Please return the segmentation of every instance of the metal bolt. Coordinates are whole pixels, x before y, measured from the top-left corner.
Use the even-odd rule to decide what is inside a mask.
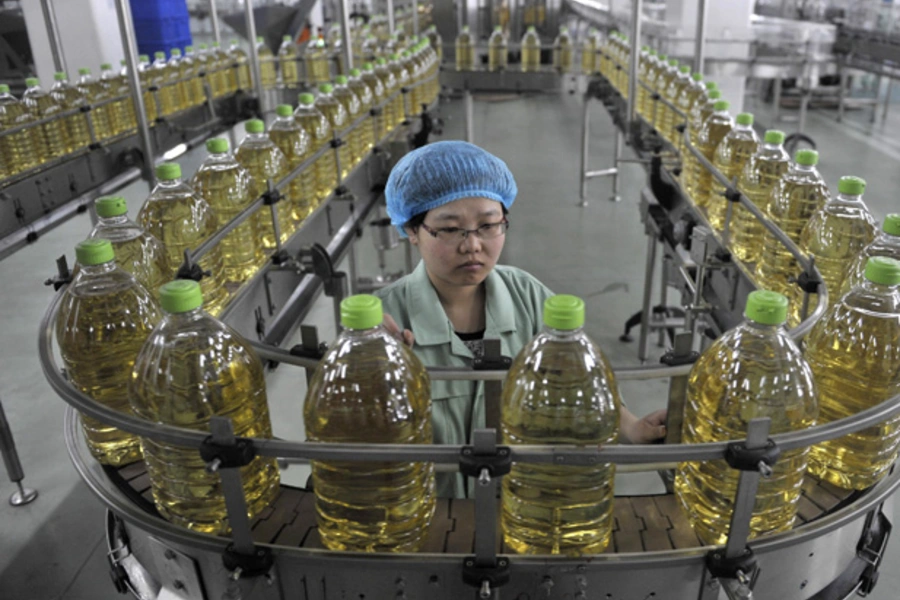
[[[773,473],[772,469],[769,465],[762,461],[759,461],[758,468],[760,473],[762,477],[767,479],[771,477]]]
[[[404,588],[405,586],[405,581],[403,577],[398,577],[395,582],[395,585],[399,588]]]
[[[483,580],[480,588],[479,597],[483,600],[488,600],[492,597],[492,593],[489,581],[487,580]]]
[[[238,567],[231,573],[230,578],[233,581],[237,581],[240,579],[242,572],[242,567]]]
[[[489,469],[485,467],[486,468],[482,468],[480,474],[478,478],[479,485],[484,486],[488,486],[491,482],[491,478]]]
[[[185,584],[181,581],[180,580],[176,580],[175,582],[174,580],[173,587],[177,590],[182,590],[186,589],[186,588]]]
[[[743,585],[748,585],[751,579],[741,570],[736,570],[736,576],[737,580]]]
[[[168,560],[177,560],[177,556],[174,551],[170,549],[166,549],[164,553],[165,558]]]
[[[222,463],[221,458],[215,458],[205,466],[206,472],[211,474],[216,473],[219,469]]]
[[[805,587],[808,585],[808,581],[807,580],[803,580],[805,581],[801,582],[800,587],[801,590],[806,588]]]

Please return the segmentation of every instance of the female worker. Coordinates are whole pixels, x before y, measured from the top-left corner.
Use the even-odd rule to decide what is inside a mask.
[[[502,355],[513,357],[541,330],[543,302],[554,293],[531,275],[515,267],[497,265],[509,226],[508,211],[518,191],[513,176],[503,161],[474,145],[459,140],[431,143],[406,155],[392,170],[386,188],[387,209],[393,225],[418,248],[422,259],[413,272],[376,293],[383,301],[386,328],[412,347],[425,366],[471,367],[473,358],[483,353],[483,339],[500,339]],[[442,444],[467,444],[472,430],[484,426],[484,382],[435,380],[432,385],[434,443]],[[665,436],[665,410],[657,411],[639,420],[623,406],[621,410],[621,431],[624,442],[648,443]],[[438,479],[438,495],[445,497],[464,497],[466,483],[461,474],[449,474]]]

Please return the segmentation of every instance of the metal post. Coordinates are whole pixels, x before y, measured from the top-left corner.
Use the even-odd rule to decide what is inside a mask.
[[[773,121],[778,122],[780,119],[780,106],[782,95],[782,81],[780,77],[777,77],[774,82],[774,91],[773,114]],[[840,122],[840,115],[838,119]]]
[[[418,37],[419,33],[419,28],[418,5],[418,0],[413,0],[412,5],[412,15],[413,35]]]
[[[613,182],[613,192],[609,201],[618,202],[622,199],[619,194],[619,163],[622,157],[624,137],[621,130],[617,129],[615,139],[615,158],[612,176]]]
[[[491,477],[485,468],[480,476],[475,481],[475,529],[476,533],[474,546],[475,552],[475,560],[478,566],[493,566],[497,561],[496,550],[497,526],[496,513],[498,505],[497,500],[497,483],[499,478]],[[496,453],[496,429],[475,429],[472,437],[474,453],[488,455]],[[490,598],[491,596],[480,596]]]
[[[465,129],[466,133],[466,141],[470,143],[474,143],[474,103],[472,94],[470,90],[466,89],[464,93]]]
[[[651,305],[652,301],[653,273],[655,265],[657,240],[655,232],[650,231],[648,235],[647,257],[646,261],[642,308],[642,314],[638,354],[639,360],[643,363],[647,358],[647,342],[650,329],[652,316]]]
[[[213,29],[213,33],[215,42],[221,44],[221,35],[217,12],[216,0],[209,0],[208,5],[209,3],[210,16],[212,24]]]
[[[839,60],[838,64],[839,84],[838,96],[839,102],[837,120],[839,123],[843,120],[846,83],[846,73],[843,65]]]
[[[667,281],[667,265],[670,258],[664,250],[662,257],[660,268],[660,302],[659,306],[663,307],[667,307],[667,292],[668,288]],[[658,331],[658,347],[665,347],[666,328],[664,327]]]
[[[64,55],[62,51],[62,45],[57,21],[55,11],[52,4],[52,0],[41,0],[41,4],[44,18],[47,29],[50,48],[56,71],[68,73]]]
[[[128,69],[128,79],[141,141],[141,145],[144,156],[143,166],[144,177],[149,183],[152,188],[155,184],[155,157],[146,115],[146,109],[143,99],[142,89],[138,73],[138,56],[133,22],[129,0],[116,0],[117,13],[125,57]]]
[[[641,22],[643,0],[633,0],[632,11],[631,50],[630,55],[628,90],[626,131],[630,131],[633,122],[636,120],[637,96],[639,88],[638,81],[638,68],[640,56]]]
[[[874,123],[876,121],[878,109],[878,101],[882,85],[883,77],[880,75],[878,75],[877,82],[875,86],[876,93],[875,94],[875,100],[873,104],[872,112],[870,116],[870,123]]]
[[[708,13],[706,0],[698,0],[698,8],[697,23],[695,35],[694,62],[694,71],[702,74],[704,72],[705,50],[705,34],[707,18]]]
[[[750,532],[750,522],[756,498],[760,475],[760,471],[741,471],[735,499],[725,551],[726,558],[734,558],[739,556],[744,552]],[[752,419],[748,425],[746,446],[747,450],[756,450],[766,446],[770,429],[771,419],[767,417]]]
[[[393,0],[386,0],[387,9],[388,27],[389,35],[392,37],[395,31],[394,8]]]
[[[259,102],[259,109],[261,113],[266,112],[263,103],[263,89],[261,77],[261,71],[256,41],[257,36],[255,18],[253,12],[253,0],[245,0],[245,23],[250,41],[250,57],[251,67],[253,74],[255,91]]]
[[[882,122],[886,122],[887,117],[889,108],[891,101],[893,82],[893,78],[888,76],[888,83],[883,111],[882,116]]]
[[[342,38],[343,42],[341,45],[342,52],[345,63],[345,73],[348,73],[353,67],[353,47],[350,28],[350,22],[349,18],[350,12],[348,4],[348,0],[339,0],[339,13],[341,25]]]
[[[232,532],[233,546],[238,553],[246,555],[253,555],[255,551],[240,472],[240,468],[220,468],[212,462],[207,468],[211,472],[219,472],[221,479],[223,494],[226,506],[227,515]],[[234,445],[236,441],[231,421],[225,417],[214,416],[210,420],[210,431],[213,442],[223,445]]]
[[[27,504],[34,500],[38,495],[37,491],[23,487],[22,482],[24,474],[17,452],[11,430],[0,401],[0,448],[9,478],[17,487],[17,491],[10,496],[9,503],[14,506],[19,506]]]
[[[590,98],[589,94],[585,94],[584,99],[582,133],[581,177],[580,195],[581,201],[580,205],[583,207],[587,206],[586,195],[588,178],[587,173],[589,158],[589,143],[590,115],[589,110]]]

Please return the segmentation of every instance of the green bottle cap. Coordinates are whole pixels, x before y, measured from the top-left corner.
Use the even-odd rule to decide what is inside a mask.
[[[650,51],[649,49],[648,55],[652,57],[655,56],[659,55],[658,54],[656,50],[651,49]]]
[[[658,55],[659,59],[665,63],[667,63],[668,59],[667,55],[662,53],[659,53]]]
[[[866,181],[861,178],[853,176],[844,176],[839,179],[838,190],[840,194],[852,196],[858,196],[864,193],[866,186]]]
[[[342,75],[337,75],[334,80],[337,85],[345,85],[349,82],[348,81],[347,77]]]
[[[203,43],[201,43],[197,45],[197,48],[200,50],[206,50],[207,48],[207,44]]]
[[[752,292],[748,295],[744,314],[746,318],[757,323],[768,325],[778,325],[784,323],[787,317],[788,301],[785,296],[777,292],[762,290],[757,290]]]
[[[58,72],[54,73],[54,80],[57,81],[64,81],[68,78],[67,77],[66,73],[62,72]]]
[[[817,164],[819,159],[818,151],[807,149],[797,150],[795,154],[794,159],[797,164],[805,166],[813,166]]]
[[[867,280],[880,285],[893,286],[900,284],[900,262],[892,258],[880,256],[868,258],[865,269],[865,277]]]
[[[462,28],[462,32],[464,33],[468,33],[470,30],[469,26],[468,25],[464,25]],[[392,35],[393,36],[391,37],[396,39],[397,35],[396,33]]]
[[[139,61],[144,62],[149,62],[149,55],[145,54],[141,54],[140,56],[139,54]]]
[[[394,53],[389,56],[390,60],[394,61],[398,61],[400,57],[397,53]]]
[[[679,61],[677,59],[673,58],[672,58],[668,60],[668,64],[671,66],[677,66]]]
[[[175,57],[180,57],[182,54],[180,49],[176,48],[172,48],[170,51],[170,56]]]
[[[95,209],[98,215],[105,218],[123,215],[127,214],[127,203],[123,196],[109,196],[107,197],[101,197],[95,200]]]
[[[559,28],[560,33],[564,32],[568,32],[568,27],[564,26],[566,25],[561,25]]]
[[[535,26],[531,25],[530,25],[527,30],[529,32],[535,32]]]
[[[698,82],[702,81],[703,77],[703,75],[702,74],[698,72],[694,72],[691,76],[692,80]]]
[[[500,25],[496,25],[494,28],[494,31],[497,32],[502,32],[502,28]]]
[[[121,59],[120,61],[120,65],[123,66],[127,65],[126,64],[126,60],[125,59]]]
[[[114,260],[115,256],[111,241],[99,238],[81,241],[75,247],[76,258],[77,262],[84,266],[91,266],[106,263]]]
[[[245,124],[245,133],[255,134],[264,133],[264,122],[259,119],[250,119]]]
[[[230,44],[236,45],[239,44],[239,40],[236,38],[234,38],[230,40]]]
[[[543,313],[543,321],[546,326],[554,329],[567,330],[573,330],[583,326],[585,319],[585,305],[582,299],[573,295],[561,294],[552,296],[544,302]]]
[[[386,65],[387,64],[387,60],[383,57],[378,57],[380,58],[376,59],[376,64],[380,66]]]
[[[785,138],[785,132],[778,130],[766,130],[764,138],[764,142],[767,144],[772,144],[779,145],[783,143]]]
[[[156,175],[159,180],[168,181],[179,179],[182,175],[182,171],[180,165],[177,163],[163,163],[156,168]]]
[[[213,153],[224,153],[228,151],[229,147],[227,139],[223,138],[214,138],[207,140],[206,145],[208,152]]]
[[[185,51],[188,52],[192,52],[194,51],[194,47],[193,45],[189,45],[185,47]]]
[[[80,75],[90,75],[91,71],[90,68],[84,67],[82,67],[78,69],[79,76]]]
[[[344,299],[340,305],[340,317],[342,326],[349,329],[369,329],[380,325],[383,320],[383,311],[381,299],[373,295],[365,294],[359,294]]]
[[[711,81],[708,81],[704,84],[707,90],[708,91],[717,90],[719,85],[715,82]]]
[[[708,97],[710,100],[717,100],[722,97],[721,96],[721,91],[717,89],[714,89],[710,91],[709,90]]]
[[[27,87],[36,87],[40,85],[39,79],[37,78],[31,77],[33,78],[27,78],[25,81]]]
[[[649,46],[645,45],[641,47],[641,51],[644,52],[650,52],[650,50]]]
[[[220,43],[216,41],[213,41],[211,44],[212,47],[214,48],[218,48],[220,47]]]
[[[714,110],[718,112],[721,111],[726,111],[730,108],[730,103],[725,100],[718,100],[714,105]]]
[[[358,69],[355,68],[350,70],[350,75],[354,77],[360,77],[361,75],[361,71]]]
[[[165,59],[166,56],[164,51],[158,51],[154,53],[155,60],[156,59]]]
[[[290,117],[293,113],[293,109],[291,105],[283,104],[276,107],[276,112],[277,116],[282,117]]]
[[[689,65],[683,65],[679,67],[679,72],[682,73],[690,73],[690,69],[691,70]]]
[[[164,311],[170,313],[181,313],[188,312],[202,306],[203,302],[203,298],[199,282],[191,280],[175,280],[162,285],[159,289],[161,306]]]
[[[110,63],[104,63],[102,64],[101,65],[101,70],[108,70],[112,69],[112,64]]]
[[[754,118],[753,114],[749,113],[739,113],[736,118],[736,123],[743,126],[750,126],[754,123]]]
[[[299,95],[298,100],[301,105],[313,105],[315,101],[314,95],[310,93],[303,93]]]
[[[0,93],[9,93],[10,90],[9,85],[5,84],[0,84]]]
[[[263,43],[264,41],[264,37],[262,36],[257,36],[256,41],[258,43]]]
[[[290,35],[284,35],[283,37],[283,41],[285,42],[289,42],[293,40],[292,36]]]
[[[332,84],[326,83],[324,83],[319,85],[319,91],[324,94],[330,94],[333,90],[334,89]]]
[[[885,217],[882,227],[882,231],[893,236],[900,236],[900,213],[895,213],[889,214]]]

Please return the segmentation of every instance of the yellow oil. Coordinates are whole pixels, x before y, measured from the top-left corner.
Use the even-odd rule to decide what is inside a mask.
[[[346,329],[334,342],[320,363],[310,383],[304,407],[307,440],[323,442],[430,444],[432,440],[430,382],[426,371],[414,353],[379,326],[371,329]],[[434,464],[418,462],[364,462],[312,461],[312,471],[320,536],[325,547],[333,550],[371,552],[408,552],[417,550],[423,542],[435,509]]]
[[[720,96],[719,90],[712,90],[698,100],[691,112],[690,129],[690,139],[693,146],[697,145],[699,133],[703,125],[714,112],[713,106]],[[682,157],[682,163],[681,184],[683,189],[689,197],[693,197],[695,189],[694,175],[698,168],[698,162],[688,150],[684,147]]]
[[[262,37],[257,37],[257,49],[260,66],[260,75],[263,88],[268,89],[274,88],[277,82],[276,65],[275,57],[271,50]]]
[[[307,84],[312,85],[329,82],[331,79],[330,55],[323,39],[319,38],[309,43],[304,54]]]
[[[886,216],[883,222],[881,231],[873,241],[863,249],[847,268],[839,297],[843,295],[864,282],[864,272],[866,263],[870,257],[881,256],[900,260],[900,214],[894,213]],[[837,301],[836,296],[831,302]]]
[[[22,101],[28,111],[38,119],[50,118],[51,120],[39,126],[39,135],[35,145],[41,152],[39,164],[64,156],[68,153],[68,130],[63,120],[55,117],[63,110],[50,95],[42,89],[36,79],[30,79],[25,81],[28,86],[22,97]]]
[[[286,157],[265,133],[248,133],[235,153],[236,161],[251,174],[253,185],[251,194],[254,199],[262,195],[267,189],[267,183],[270,178],[275,185],[289,172]],[[276,204],[282,243],[286,242],[294,228],[291,202],[287,199]],[[262,210],[260,221],[260,231],[262,235],[262,247],[267,250],[276,248],[273,223],[269,212]]]
[[[299,166],[309,155],[312,144],[311,139],[303,127],[296,123],[290,105],[283,105],[283,113],[278,111],[278,117],[271,127],[269,133],[270,138],[281,151],[286,160],[288,173]],[[286,201],[291,205],[291,219],[294,223],[293,230],[315,207],[314,167],[306,169],[303,173],[292,180],[289,186]]]
[[[71,153],[87,147],[91,142],[91,138],[86,114],[79,111],[88,101],[81,92],[69,84],[64,74],[56,73],[55,82],[50,91],[50,95],[62,111],[68,111],[75,110],[80,112],[61,118],[67,131],[66,142],[66,152]]]
[[[350,77],[347,85],[360,101],[360,114],[369,114],[375,103],[375,99],[372,91],[367,84],[362,78],[362,73],[355,69],[350,71]],[[360,126],[361,153],[363,157],[367,156],[369,152],[373,149],[376,135],[376,131],[380,131],[380,124],[375,119],[371,118]]]
[[[684,91],[690,87],[691,80],[689,74],[690,68],[686,65],[680,67],[678,73],[669,83],[666,89],[661,94],[667,101],[673,105],[677,105],[678,100]],[[667,106],[664,105],[662,124],[658,129],[665,139],[674,144],[676,143],[677,133],[675,130],[675,126],[681,123],[681,118],[677,116],[673,109]]]
[[[661,97],[665,97],[672,82],[676,77],[678,73],[677,68],[677,60],[673,59],[669,59],[668,64],[662,67],[655,82],[655,90]],[[668,107],[664,104],[660,102],[655,102],[656,106],[650,108],[649,112],[651,125],[663,136],[665,133],[665,128],[667,124],[667,114],[670,119]]]
[[[157,119],[160,115],[161,108],[158,98],[158,94],[151,91],[150,87],[156,85],[154,78],[155,76],[150,69],[149,57],[145,55],[141,55],[141,61],[139,64],[139,80],[143,91],[142,94],[146,117],[149,124],[155,125]]]
[[[402,61],[409,78],[408,86],[410,87],[409,98],[409,114],[414,115],[420,114],[424,100],[423,94],[426,89],[418,83],[423,79],[423,64],[420,56],[416,50],[404,51]]]
[[[443,61],[443,40],[435,26],[430,26],[426,32],[426,36],[430,46],[437,55],[440,63]]]
[[[189,249],[194,250],[218,230],[219,222],[208,202],[179,178],[167,180],[161,179],[141,208],[137,220],[144,230],[158,239],[165,247],[169,266],[176,270],[184,261],[184,250]],[[204,298],[204,309],[211,314],[219,314],[229,299],[225,288],[224,265],[221,249],[216,245],[198,262],[202,270],[211,272],[211,276],[203,277],[200,283]]]
[[[388,63],[388,67],[393,74],[396,82],[398,92],[395,98],[395,116],[399,119],[397,125],[399,125],[406,121],[407,116],[411,107],[407,105],[407,94],[403,94],[401,90],[410,84],[409,75],[401,61],[401,59],[398,55],[394,54]]]
[[[698,133],[696,147],[708,161],[713,162],[715,152],[720,143],[732,130],[734,123],[727,111],[727,103],[723,103],[726,108],[714,112],[706,121]],[[698,161],[693,161],[692,165],[693,169],[692,180],[693,180],[692,197],[695,204],[702,209],[706,209],[712,192],[713,178],[709,170]]]
[[[168,116],[177,113],[180,109],[180,99],[176,80],[178,75],[177,71],[173,71],[166,61],[164,52],[156,52],[155,59],[151,67],[151,81],[159,88],[157,94],[159,99],[160,111],[162,116]],[[208,64],[213,64],[211,58]]]
[[[590,447],[616,442],[618,436],[620,399],[613,373],[600,349],[579,330],[566,332],[546,329],[523,348],[515,360],[506,379],[501,400],[501,427],[504,444],[571,444]],[[510,474],[504,477],[501,501],[501,524],[506,545],[521,554],[548,554],[587,555],[602,552],[611,539],[615,464],[608,463],[587,467],[514,463]]]
[[[345,76],[337,76],[333,92],[334,98],[338,100],[343,106],[347,115],[347,121],[345,127],[349,127],[359,119],[362,113],[362,108],[359,99],[354,92],[350,90],[347,84],[347,80]],[[348,168],[349,171],[356,166],[361,160],[363,155],[363,130],[361,126],[356,126],[349,132],[348,136],[350,151],[350,158],[351,162]]]
[[[196,172],[191,182],[192,188],[207,201],[223,226],[255,200],[253,184],[249,171],[242,167],[228,151],[226,146],[225,152],[211,152],[209,157]],[[269,216],[264,206],[226,236],[218,246],[222,254],[225,277],[229,282],[243,283],[253,276],[257,271],[264,253],[261,241],[262,221]]]
[[[589,29],[588,34],[583,43],[581,49],[581,65],[582,73],[586,75],[591,75],[598,72],[598,58],[597,53],[601,48],[603,42],[598,31],[593,27]]]
[[[118,216],[100,217],[88,237],[110,240],[115,252],[117,266],[131,274],[157,299],[160,286],[172,280],[175,275],[175,269],[169,263],[165,248],[161,242],[123,214]]]
[[[639,82],[645,84],[651,89],[653,85],[656,74],[657,61],[656,52],[651,50],[646,53],[642,53],[642,58],[639,63],[638,72],[638,76]],[[638,97],[636,107],[638,112],[643,118],[649,122],[649,115],[648,108],[650,104],[650,95],[653,93],[639,84],[638,89]]]
[[[328,120],[330,126],[332,131],[340,133],[347,127],[348,121],[347,112],[342,103],[335,98],[330,92],[322,92],[322,88],[320,88],[320,93],[315,102],[315,106]],[[340,180],[345,179],[348,175],[352,159],[351,143],[349,139],[345,139],[343,144],[339,147],[338,152],[340,167]]]
[[[242,437],[272,438],[272,431],[267,402],[263,368],[254,351],[241,336],[224,324],[196,308],[189,312],[165,315],[160,325],[152,334],[137,356],[130,387],[132,408],[136,414],[146,420],[207,432],[210,416],[226,416],[231,419],[235,435]],[[204,463],[197,451],[142,438],[141,442],[157,510],[169,521],[186,528],[204,533],[224,535],[230,531],[220,475],[206,472]],[[249,517],[253,518],[272,503],[279,490],[280,476],[274,459],[258,457],[240,471]]]
[[[833,304],[806,338],[806,356],[813,370],[819,390],[821,424],[842,419],[874,406],[900,393],[900,314],[900,294],[897,287],[880,286],[867,281]],[[900,440],[900,418],[896,416],[880,424],[849,435],[814,446],[810,453],[809,472],[819,478],[842,488],[862,490],[879,481],[889,470],[897,457]]]
[[[384,112],[385,126],[388,132],[393,131],[396,126],[403,120],[404,116],[402,113],[402,99],[399,99],[400,94],[394,74],[388,67],[385,58],[379,58],[376,62],[376,66],[374,71],[376,75],[381,81],[385,90],[385,96],[392,99],[384,106]]]
[[[245,51],[239,45],[238,40],[232,40],[229,51],[229,57],[232,64],[236,64],[236,82],[237,89],[248,91],[252,89],[252,80],[249,63],[249,59]]]
[[[132,131],[136,126],[134,115],[134,110],[129,87],[126,79],[112,70],[112,66],[107,64],[101,73],[101,84],[105,85],[109,96],[116,98],[110,105],[110,126],[115,136]]]
[[[736,183],[749,159],[756,153],[759,147],[759,139],[752,127],[752,119],[747,123],[747,117],[751,117],[747,112],[737,116],[739,121],[718,146],[713,157],[713,166],[732,183]],[[706,201],[708,219],[715,230],[719,231],[723,230],[729,201],[724,198],[725,188],[717,179],[710,178],[711,189]],[[732,219],[729,224],[729,233],[733,224],[733,220],[737,203],[732,203]],[[742,125],[741,120],[746,123]]]
[[[494,30],[489,39],[488,50],[488,67],[489,71],[494,71],[505,70],[508,65],[508,45],[504,33],[498,25]]]
[[[745,322],[722,336],[703,353],[692,369],[688,382],[682,439],[684,443],[705,443],[745,438],[749,421],[755,418],[771,417],[771,434],[805,429],[816,424],[817,412],[816,380],[797,346],[781,326]],[[676,473],[675,488],[677,497],[699,538],[706,544],[723,544],[727,538],[740,471],[729,467],[724,460],[711,461],[679,463]],[[750,525],[750,537],[789,530],[793,526],[807,463],[808,449],[785,451],[774,466],[772,477],[760,479]]]
[[[17,133],[6,135],[0,138],[0,179],[14,175],[32,168],[38,165],[41,158],[41,147],[40,128],[34,127],[25,129]],[[3,86],[0,90],[0,132],[31,123],[34,119],[24,104],[11,95],[8,90],[8,86]]]
[[[92,123],[97,141],[102,141],[114,136],[111,121],[112,103],[100,104],[110,98],[106,87],[100,81],[93,78],[88,69],[79,69],[80,77],[76,87],[88,104],[92,107],[88,117]]]
[[[211,61],[214,66],[214,76],[215,86],[214,97],[221,97],[235,91],[237,86],[236,79],[234,72],[230,65],[230,60],[227,53],[221,48],[219,42],[213,42],[211,52]]]
[[[108,408],[130,414],[128,388],[132,366],[140,349],[161,318],[158,305],[147,290],[136,283],[134,278],[110,262],[92,266],[81,266],[64,294],[56,319],[56,338],[69,380],[75,388]],[[118,466],[140,460],[142,455],[138,438],[95,419],[82,415],[82,427],[91,455],[103,464]]]
[[[687,127],[691,126],[691,117],[693,108],[699,102],[705,100],[705,93],[706,89],[702,81],[702,76],[698,73],[694,73],[688,86],[683,89],[675,102],[676,108],[685,115],[685,119],[681,121]],[[684,159],[685,150],[684,145],[684,137],[682,133],[677,132],[675,128],[679,124],[677,121],[673,127],[673,144]]]
[[[529,27],[522,39],[521,44],[521,68],[523,72],[539,71],[541,58],[541,40],[534,27]]]
[[[771,192],[789,168],[790,160],[781,143],[762,145],[759,151],[750,158],[738,182],[738,189],[758,208],[765,214]],[[761,253],[765,229],[742,205],[735,204],[729,242],[731,250],[737,258],[746,264],[756,264]]]
[[[814,213],[823,206],[830,196],[827,186],[813,165],[805,166],[792,163],[787,172],[773,188],[768,200],[766,211],[768,217],[776,225],[796,244],[800,244],[800,236],[804,227]],[[756,266],[756,282],[763,288],[779,292],[791,299],[795,285],[790,281],[800,274],[799,266],[792,255],[770,232],[766,231],[764,235],[761,254]]]
[[[474,41],[470,32],[468,26],[464,26],[461,31],[456,40],[456,71],[470,71],[475,69],[475,52]]]
[[[279,50],[278,59],[282,77],[282,82],[285,87],[298,87],[300,83],[299,68],[299,57],[297,47],[291,36],[284,36],[283,42]]]
[[[314,163],[315,191],[315,198],[313,209],[322,201],[332,194],[338,184],[336,162],[334,152],[330,147],[332,139],[332,130],[328,120],[314,105],[314,99],[311,94],[301,95],[300,103],[294,113],[295,121],[306,131],[310,138],[312,152],[316,152],[324,146],[328,146],[329,150],[322,154]]]
[[[180,48],[172,48],[170,51],[170,58],[167,64],[169,70],[173,88],[178,107],[178,111],[182,111],[195,105],[194,100],[191,96],[190,80],[192,64],[185,61],[181,54]]]
[[[573,70],[574,58],[574,44],[567,27],[561,25],[559,34],[554,42],[553,51],[553,60],[554,68],[563,73],[569,73]]]
[[[188,89],[187,93],[192,105],[198,106],[204,104],[207,99],[204,82],[207,77],[201,77],[200,73],[203,67],[202,63],[194,53],[193,47],[188,46],[184,57],[182,63],[185,67],[190,78],[187,83]]]

